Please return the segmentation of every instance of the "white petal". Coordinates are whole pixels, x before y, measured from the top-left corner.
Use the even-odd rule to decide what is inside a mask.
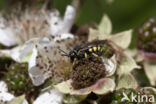
[[[32,54],[29,61],[29,74],[32,80],[34,85],[37,86],[38,86],[44,83],[45,80],[51,76],[52,76],[52,72],[57,68],[57,65],[59,65],[58,61],[65,61],[69,58],[65,57],[63,57],[61,56],[59,48],[66,51],[67,49],[67,45],[71,44],[74,45],[74,39],[72,39],[73,35],[69,34],[65,34],[60,37],[56,37],[52,40],[51,38],[51,40],[47,38],[42,39],[38,40],[39,41],[35,43],[36,45],[36,47],[34,47]]]
[[[62,20],[59,16],[59,12],[60,11],[56,10],[52,12],[51,12],[49,21],[47,22],[49,22],[51,34],[55,36],[59,34],[60,34],[61,29],[62,27],[61,28],[62,24]]]
[[[51,35],[55,36],[59,35],[60,36],[62,35],[60,34],[69,33],[71,28],[72,27],[75,16],[75,9],[71,6],[67,6],[67,7],[63,20],[59,15],[59,11],[56,10],[52,12],[51,11],[50,18],[48,21],[50,26]]]
[[[15,35],[14,35],[12,30],[11,29],[11,28],[5,26],[4,21],[5,21],[1,14],[0,15],[0,43],[6,46],[11,46],[16,44],[16,39]]]
[[[55,90],[50,90],[52,91],[46,92],[41,95],[35,100],[33,104],[62,104],[63,96],[59,91]]]
[[[0,81],[0,93],[3,92],[7,92],[8,90],[7,85],[4,81]]]
[[[37,58],[36,58],[38,55],[36,48],[35,49],[34,47],[33,52],[30,58],[29,63],[29,71],[28,69],[30,77],[31,78],[34,85],[37,86],[42,84],[43,82],[44,84],[45,79],[43,75],[44,75],[43,69],[42,71],[37,65]],[[41,64],[40,62],[39,64]]]
[[[14,60],[18,62],[20,62],[20,56],[19,58],[20,54],[20,50],[21,48],[22,47],[18,46],[14,48],[9,50],[0,50],[0,53],[4,55],[5,56],[10,57]]]
[[[73,34],[67,33],[63,33],[63,35],[62,33],[60,37],[55,37],[54,41],[60,40],[70,38],[74,39],[72,38],[74,38]]]
[[[0,92],[0,104],[4,104],[2,103],[6,104],[3,102],[6,102],[11,101],[14,97],[15,96],[11,94],[6,92],[2,92],[1,94]]]
[[[66,9],[66,10],[63,21],[63,25],[62,29],[64,32],[65,33],[69,33],[70,30],[73,24],[75,17],[76,13],[75,8],[71,7],[73,6],[68,5]]]

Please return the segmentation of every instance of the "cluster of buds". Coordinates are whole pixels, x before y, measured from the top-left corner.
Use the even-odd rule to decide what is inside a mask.
[[[22,63],[13,63],[15,64],[11,64],[8,69],[7,75],[6,76],[6,80],[9,87],[9,91],[10,90],[16,94],[14,95],[20,95],[24,92],[30,92],[33,88],[33,86],[30,79],[27,71],[28,65],[25,63],[20,64]]]
[[[151,58],[154,56],[155,57],[154,53],[156,52],[156,44],[155,46],[156,42],[156,22],[155,18],[150,18],[149,20],[144,23],[143,24],[138,30],[137,37],[137,47],[141,52],[143,55],[148,57]]]

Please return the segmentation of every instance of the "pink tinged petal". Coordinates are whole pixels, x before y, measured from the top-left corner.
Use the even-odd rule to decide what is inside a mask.
[[[95,84],[89,87],[77,90],[74,90],[71,85],[72,80],[65,81],[54,86],[54,87],[60,91],[61,92],[65,94],[78,95],[87,95],[92,92],[96,93],[97,94],[105,94],[109,92],[112,92],[115,88],[115,83],[112,79],[108,78],[105,78],[98,80]]]
[[[62,104],[63,96],[59,91],[55,90],[50,90],[52,91],[46,92],[42,94],[35,100],[33,104]]]
[[[146,52],[142,50],[139,51],[139,52],[143,57],[144,58],[151,59],[152,60],[156,60],[156,53],[150,52]]]
[[[102,78],[104,79],[100,79],[94,86],[94,88],[93,92],[100,95],[102,94],[106,94],[110,92],[114,91],[115,87],[115,83],[112,79],[108,78]]]

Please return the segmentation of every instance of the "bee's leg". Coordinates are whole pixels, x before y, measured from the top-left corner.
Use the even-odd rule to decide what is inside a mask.
[[[73,65],[75,64],[78,59],[76,58],[74,58]]]
[[[85,58],[88,58],[88,54],[86,53],[84,53]]]
[[[98,55],[94,53],[92,53],[93,56],[98,57]]]

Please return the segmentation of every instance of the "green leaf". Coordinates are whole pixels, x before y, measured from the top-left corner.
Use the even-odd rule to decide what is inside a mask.
[[[112,24],[108,16],[105,14],[102,19],[98,27],[99,31],[101,34],[110,35],[112,30]]]

